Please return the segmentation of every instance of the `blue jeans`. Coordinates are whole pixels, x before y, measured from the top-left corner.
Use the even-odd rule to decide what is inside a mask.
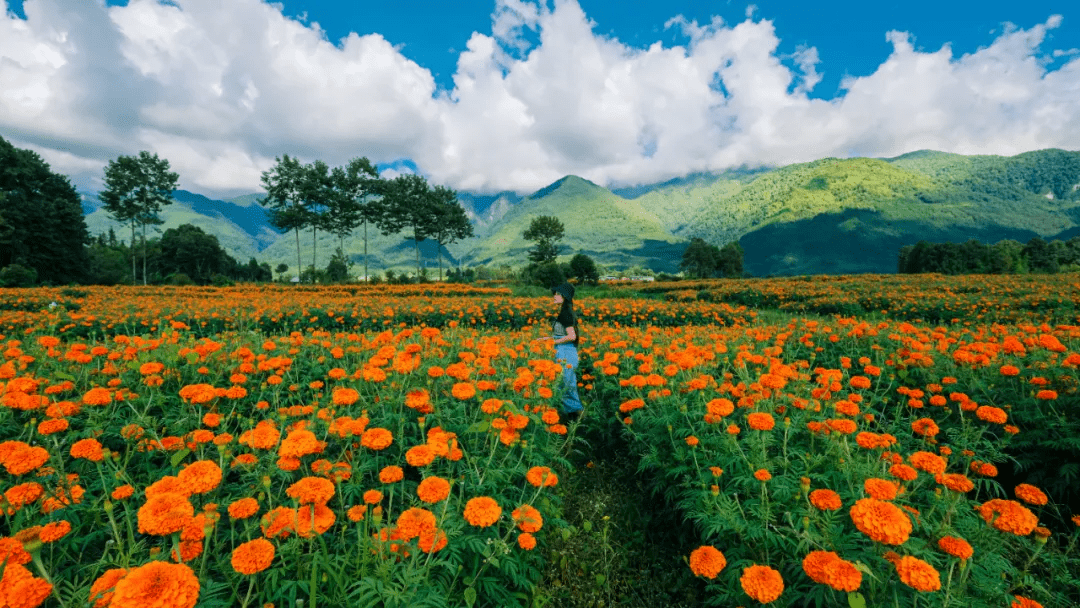
[[[576,371],[579,362],[578,353],[575,345],[568,342],[556,345],[556,361],[563,366],[563,383],[565,391],[563,395],[563,408],[566,413],[582,411],[583,406],[578,394]]]

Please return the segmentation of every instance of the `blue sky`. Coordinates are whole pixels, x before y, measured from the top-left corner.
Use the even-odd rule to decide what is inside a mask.
[[[967,154],[1010,154],[1050,147],[1076,149],[1080,136],[1080,13],[1074,2],[1039,0],[1020,2],[757,2],[554,0],[363,1],[311,0],[0,0],[0,137],[34,150],[81,186],[95,189],[107,160],[146,149],[168,158],[188,189],[219,196],[259,190],[259,176],[283,153],[340,164],[362,154],[392,171],[420,171],[436,183],[474,192],[531,192],[571,173],[610,186],[652,183],[691,173],[743,166],[779,165],[831,156],[889,157],[925,148]]]

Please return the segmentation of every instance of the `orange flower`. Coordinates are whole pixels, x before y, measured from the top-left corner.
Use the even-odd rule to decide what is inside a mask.
[[[37,430],[40,435],[49,435],[64,431],[69,428],[69,423],[65,418],[55,419],[50,418],[43,421],[38,425]]]
[[[282,442],[278,450],[279,457],[293,459],[297,459],[312,454],[320,453],[324,447],[318,440],[314,433],[306,429],[298,428],[291,431]]]
[[[895,566],[902,582],[913,589],[924,592],[930,592],[939,590],[941,585],[939,572],[927,562],[911,556],[903,556],[896,562]]]
[[[1043,400],[1056,400],[1058,397],[1058,393],[1053,390],[1044,390],[1046,389],[1038,391],[1035,395],[1036,399]]]
[[[889,501],[896,498],[898,490],[897,483],[877,478],[869,478],[864,481],[864,489],[867,495],[878,500]]]
[[[349,508],[347,512],[347,516],[350,521],[358,522],[363,520],[367,510],[367,505],[357,505]]]
[[[131,497],[134,493],[134,487],[128,484],[126,484],[116,488],[112,491],[111,496],[114,500],[122,500]]]
[[[433,476],[425,478],[421,481],[417,488],[417,495],[423,502],[431,504],[439,502],[446,499],[449,495],[451,487],[448,481],[439,477]]]
[[[323,477],[314,477],[308,476],[292,484],[286,491],[287,496],[296,499],[301,505],[314,504],[326,504],[333,496],[335,492],[335,488],[333,482]]]
[[[686,438],[685,441],[687,445],[693,447],[699,445],[699,439],[695,436],[691,435]]]
[[[912,530],[912,524],[910,518],[898,507],[891,503],[871,498],[864,498],[857,501],[851,508],[849,512],[852,519],[858,529],[876,542],[892,545],[899,545],[906,542]]]
[[[138,510],[138,528],[140,533],[164,536],[181,531],[186,524],[194,515],[194,508],[185,495],[172,492],[163,492],[147,499],[146,503]]]
[[[814,551],[807,555],[802,562],[803,569],[811,579],[820,584],[826,584],[839,591],[853,592],[858,589],[861,584],[861,574],[852,563],[842,559],[834,552]]]
[[[172,564],[165,562],[155,561],[131,570],[115,584],[111,607],[122,608],[141,606],[153,606],[163,608],[192,608],[198,600],[199,582],[191,568],[184,564]]]
[[[123,578],[129,571],[124,568],[116,568],[107,570],[91,585],[89,600],[93,603],[93,608],[106,608],[112,600],[113,594],[113,590],[117,582]]]
[[[432,463],[435,458],[435,452],[430,446],[423,444],[411,447],[406,453],[406,460],[411,466],[418,467],[422,467]]]
[[[494,499],[486,496],[481,496],[469,500],[466,504],[464,515],[465,519],[472,525],[478,527],[488,527],[496,523],[501,516],[501,508]]]
[[[769,603],[779,598],[784,589],[783,579],[778,571],[770,567],[755,564],[744,569],[740,578],[740,583],[745,593],[752,598],[761,603]]]
[[[543,519],[541,513],[536,509],[530,505],[525,504],[513,511],[512,516],[513,520],[522,531],[531,533],[539,531],[543,525]]]
[[[46,463],[49,458],[49,452],[39,446],[30,446],[22,442],[4,442],[14,444],[13,448],[0,458],[6,471],[10,474],[18,476],[34,471]]]
[[[847,419],[830,419],[826,421],[828,427],[835,431],[842,434],[852,434],[857,430],[857,426],[854,421]]]
[[[1034,600],[1018,595],[1014,595],[1014,600],[1010,607],[1011,608],[1043,608],[1042,604]]]
[[[901,464],[894,464],[889,469],[889,474],[904,481],[914,481],[918,476],[918,472],[913,468],[907,465]]]
[[[44,488],[39,484],[34,482],[30,482],[14,486],[5,491],[3,495],[8,503],[8,507],[15,510],[21,509],[24,506],[33,503],[44,494]]]
[[[82,400],[83,404],[94,406],[105,405],[113,401],[111,393],[107,388],[96,387],[91,389],[83,395]]]
[[[731,400],[724,398],[717,398],[709,401],[706,405],[707,410],[709,415],[721,418],[731,415],[734,410],[734,405]]]
[[[397,532],[400,539],[404,541],[408,541],[418,537],[424,532],[430,532],[436,530],[436,519],[434,514],[430,510],[413,507],[402,512],[399,516],[397,522]]]
[[[772,479],[771,473],[766,469],[762,468],[755,471],[753,475],[757,479],[762,482],[766,482]]]
[[[973,554],[973,547],[965,540],[957,537],[949,536],[943,536],[937,543],[939,548],[943,551],[962,560],[970,559]]]
[[[359,399],[360,395],[355,389],[344,387],[335,387],[332,392],[332,402],[336,405],[345,406],[355,404]]]
[[[722,552],[711,546],[701,546],[690,553],[689,564],[694,575],[714,579],[727,565],[726,559]]]
[[[537,542],[534,536],[526,531],[518,535],[517,540],[519,547],[525,550],[531,550],[535,548]]]
[[[455,383],[452,388],[451,393],[454,397],[460,400],[465,400],[473,398],[476,394],[476,389],[473,383],[463,382],[461,383]]]
[[[189,494],[204,494],[218,487],[222,479],[222,471],[216,462],[208,460],[202,460],[191,464],[182,469],[177,476],[180,482],[185,488]]]
[[[230,517],[234,519],[246,519],[256,514],[260,508],[258,502],[255,498],[249,497],[245,497],[237,500],[231,503],[227,510]]]
[[[0,585],[0,600],[5,600],[4,606],[35,608],[43,603],[48,597],[52,590],[52,585],[43,579],[35,578],[31,572],[22,565],[14,564],[8,564],[4,570]]]
[[[378,451],[382,450],[390,446],[393,440],[393,435],[389,430],[381,428],[371,428],[365,430],[361,438],[361,445],[370,449]]]
[[[1030,484],[1023,483],[1018,485],[1014,489],[1014,494],[1021,500],[1029,504],[1039,506],[1046,505],[1048,501],[1047,495],[1040,489]]]
[[[937,424],[931,418],[920,418],[912,423],[912,428],[915,433],[927,437],[932,437],[938,434],[940,430]]]
[[[41,541],[45,543],[53,542],[60,539],[71,531],[72,527],[68,521],[64,520],[47,524],[43,526],[39,534]]]
[[[771,414],[760,412],[755,412],[747,415],[747,422],[750,427],[755,430],[766,431],[772,430],[775,426],[775,420]]]
[[[999,530],[1021,536],[1026,536],[1032,532],[1038,524],[1038,519],[1031,511],[1016,501],[997,499],[992,499],[979,506],[978,510],[983,519]]]
[[[965,493],[974,489],[974,484],[969,478],[962,474],[952,474],[947,473],[937,475],[935,478],[937,482],[943,485],[950,490],[960,493]]]
[[[984,405],[976,408],[975,412],[977,417],[981,420],[992,423],[1002,425],[1006,423],[1008,418],[1007,413],[1000,408]]]
[[[810,492],[809,497],[812,505],[816,508],[823,511],[828,510],[839,510],[842,505],[839,495],[834,491],[827,489],[819,489]]]
[[[269,567],[275,555],[275,549],[274,544],[264,538],[258,538],[238,545],[232,552],[231,563],[234,570],[241,574],[251,575],[264,570]]]
[[[380,471],[379,476],[380,481],[385,484],[394,483],[403,479],[404,473],[402,469],[395,465],[390,465],[385,467]]]
[[[921,451],[913,453],[909,457],[909,461],[914,468],[936,475],[945,472],[946,466],[946,461],[939,456],[930,452]]]
[[[527,473],[527,481],[532,485],[536,487],[552,487],[558,484],[558,478],[554,472],[548,467],[538,467],[531,467]]]

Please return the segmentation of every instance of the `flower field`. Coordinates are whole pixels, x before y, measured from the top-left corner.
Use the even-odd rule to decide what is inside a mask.
[[[574,433],[558,417],[560,370],[551,348],[532,339],[548,332],[549,299],[513,297],[507,289],[441,285],[405,287],[51,288],[1,291],[0,489],[3,493],[1,606],[309,606],[539,606],[548,537],[563,528],[559,476],[574,475]],[[686,556],[686,568],[698,577],[708,606],[1070,606],[1080,602],[1077,483],[1080,478],[1080,424],[1077,417],[1080,322],[1061,307],[1014,307],[1009,286],[974,281],[953,291],[985,304],[951,308],[948,320],[887,313],[942,296],[914,279],[871,315],[793,309],[808,298],[789,280],[696,283],[689,289],[709,296],[582,298],[576,303],[583,333],[579,378],[588,410],[582,425],[617,440],[665,488],[657,503],[696,523],[698,549]],[[804,281],[818,307],[885,295]],[[1076,303],[1075,293],[1033,283],[1022,289]],[[732,293],[778,294],[765,303]]]

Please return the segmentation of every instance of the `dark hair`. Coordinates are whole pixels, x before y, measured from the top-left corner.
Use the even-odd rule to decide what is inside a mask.
[[[558,294],[563,296],[564,300],[572,300],[574,296],[575,290],[572,284],[565,282],[557,286],[551,288],[552,295]]]

